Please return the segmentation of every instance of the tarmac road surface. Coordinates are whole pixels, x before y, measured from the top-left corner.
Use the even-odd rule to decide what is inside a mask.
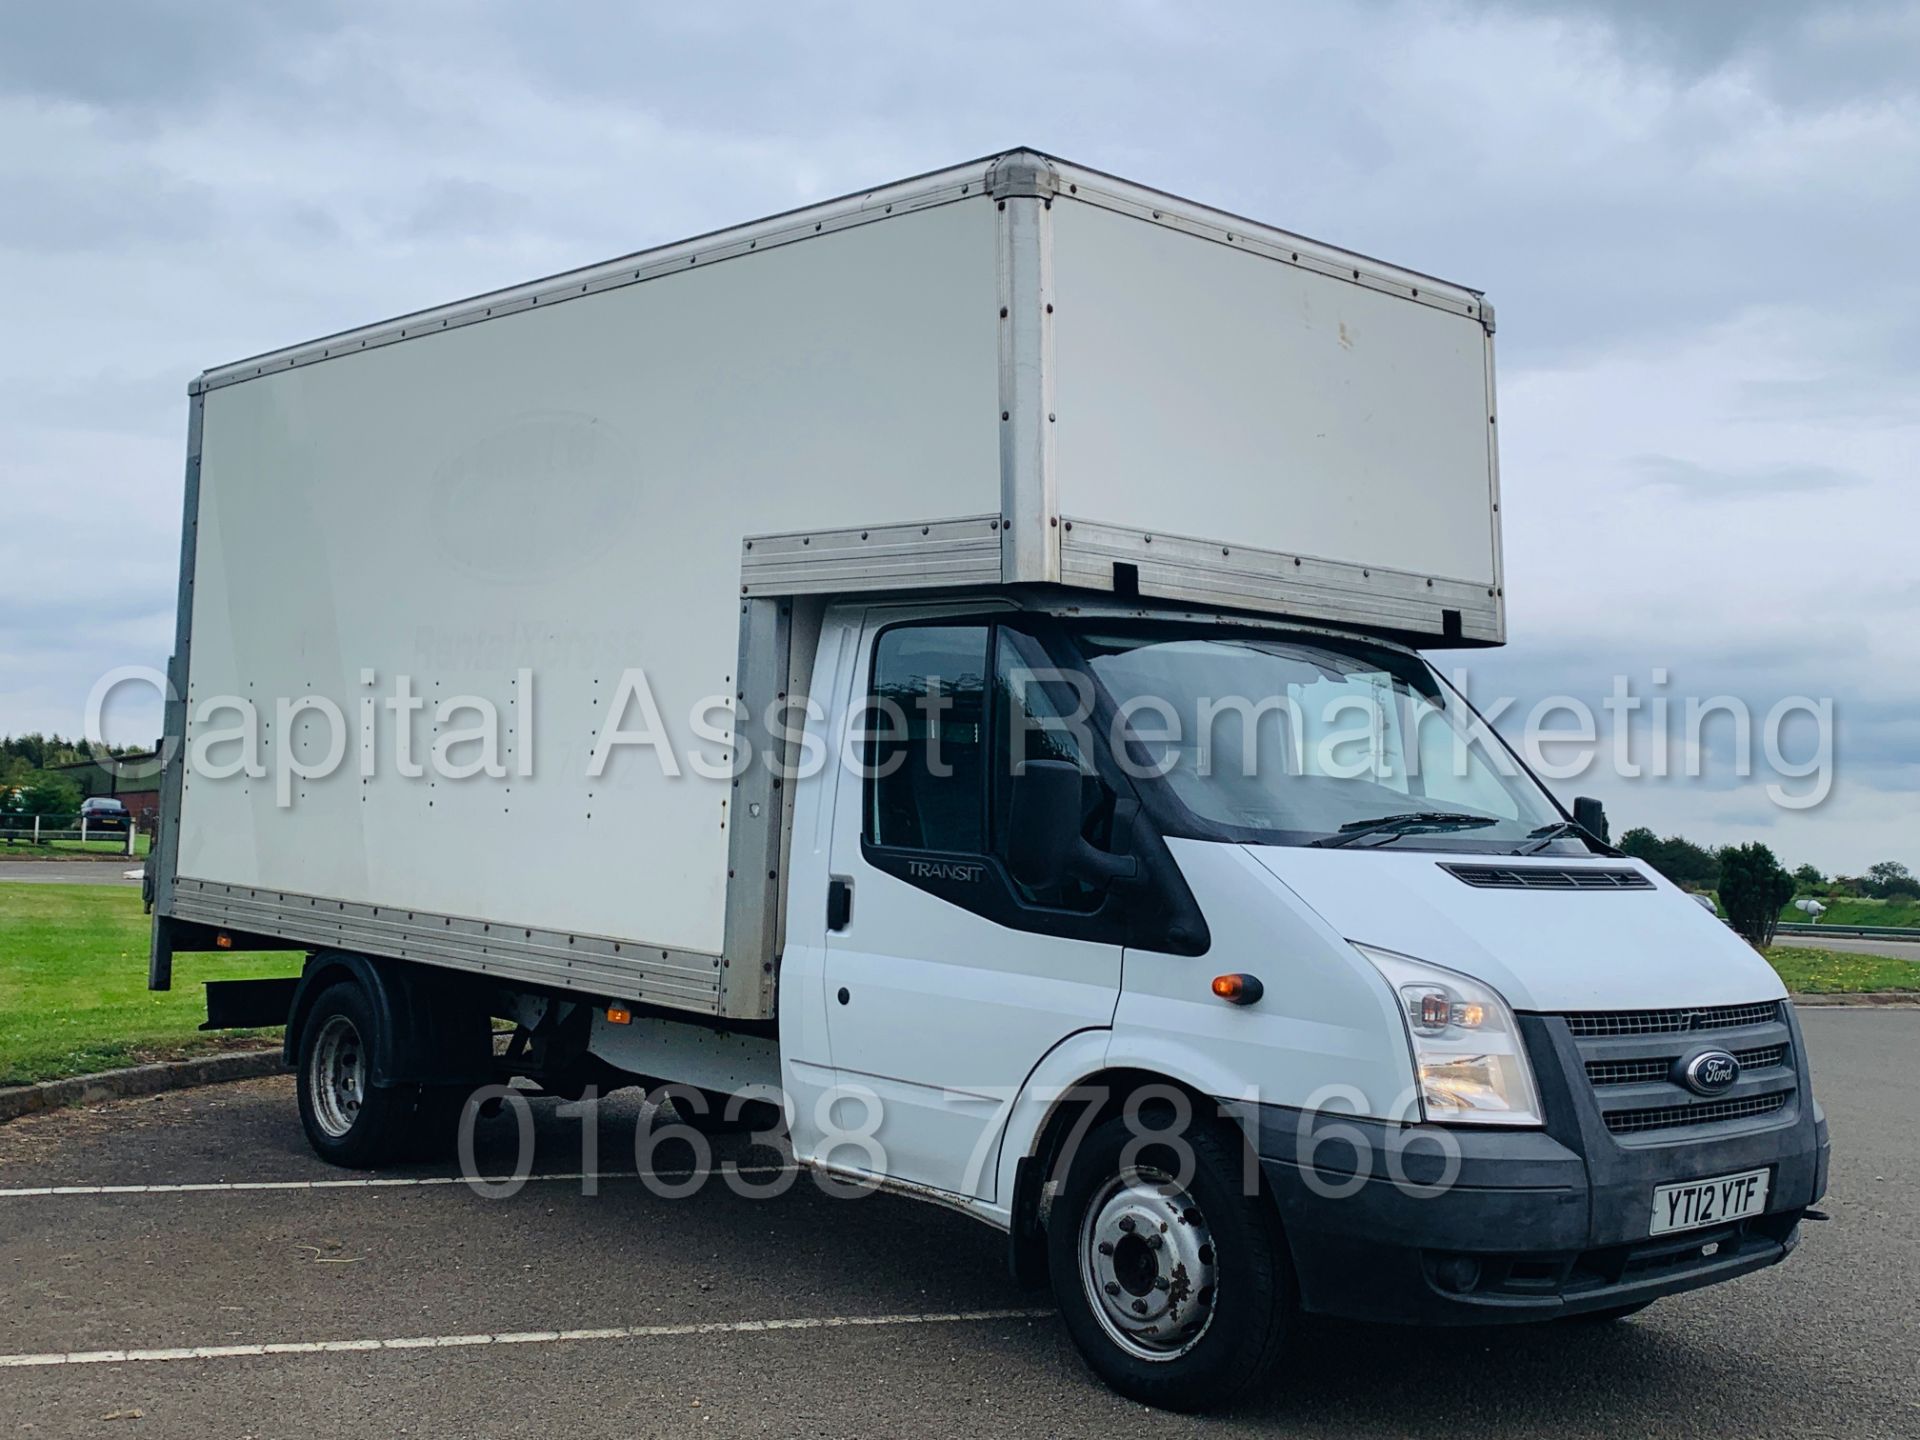
[[[0,882],[87,884],[121,884],[136,887],[141,883],[137,875],[129,877],[126,872],[139,869],[144,862],[142,857],[120,856],[101,860],[0,860]]]
[[[0,1127],[0,1437],[321,1435],[730,1436],[1029,1436],[1213,1435],[1554,1437],[1920,1436],[1920,1131],[1911,1112],[1920,1010],[1807,1010],[1803,1019],[1835,1145],[1829,1225],[1811,1225],[1787,1264],[1727,1286],[1672,1298],[1619,1326],[1424,1333],[1320,1323],[1301,1331],[1279,1384],[1219,1417],[1152,1416],[1089,1378],[1041,1294],[1008,1280],[1001,1237],[947,1211],[892,1197],[830,1200],[802,1176],[777,1200],[746,1200],[713,1180],[693,1199],[667,1200],[632,1175],[635,1103],[618,1096],[601,1113],[599,1170],[629,1170],[586,1196],[578,1179],[532,1180],[512,1199],[484,1199],[459,1183],[347,1184],[306,1150],[286,1077],[26,1118]],[[534,1102],[534,1174],[580,1171],[581,1122]],[[514,1126],[486,1127],[481,1169],[511,1166]],[[735,1149],[756,1185],[785,1180],[777,1151]],[[691,1158],[665,1141],[650,1168],[671,1176]],[[385,1180],[444,1180],[445,1166],[394,1171]],[[209,1347],[196,1358],[156,1358],[171,1347]],[[69,1352],[126,1352],[76,1364]]]

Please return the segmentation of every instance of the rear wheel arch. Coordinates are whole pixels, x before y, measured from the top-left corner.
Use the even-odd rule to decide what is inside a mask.
[[[411,963],[343,951],[318,951],[309,958],[290,1008],[284,1051],[289,1064],[297,1063],[300,1038],[315,999],[336,983],[351,983],[366,997],[376,1033],[366,1038],[375,1083],[472,1086],[493,1080],[489,1017],[483,989],[465,976]]]
[[[298,1063],[300,1040],[315,1001],[336,983],[350,983],[361,989],[374,1013],[375,1034],[365,1038],[377,1075],[384,1080],[389,1072],[394,1030],[392,996],[376,962],[370,957],[350,952],[320,951],[311,954],[303,971],[289,1011],[282,1054],[290,1066]]]

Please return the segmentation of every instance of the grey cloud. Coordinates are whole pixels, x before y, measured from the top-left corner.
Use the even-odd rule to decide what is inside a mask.
[[[107,571],[93,592],[55,603],[43,602],[9,608],[5,649],[15,658],[37,655],[65,656],[74,650],[74,634],[107,632],[172,620],[170,599],[157,593],[156,580],[171,567],[158,558],[134,564],[116,560],[113,546],[89,546],[83,539],[66,552],[70,570],[88,563]]]
[[[107,0],[64,0],[60,3],[9,6],[0,51],[0,90],[120,112],[133,124],[133,113],[198,106],[253,84],[262,63],[293,54],[341,22],[341,8],[327,0],[307,0],[291,6],[260,5],[244,0],[151,0],[133,5]]]
[[[1827,465],[1783,463],[1721,470],[1670,455],[1641,455],[1632,461],[1644,484],[1673,490],[1693,499],[1717,503],[1732,499],[1793,495],[1852,489],[1868,484],[1868,478],[1855,472]]]
[[[1853,424],[1880,427],[1920,424],[1920,386],[1913,382],[1920,369],[1920,285],[1891,281],[1879,287],[1869,310],[1841,319],[1828,314],[1809,323],[1809,346],[1821,361],[1804,375],[1743,382],[1738,415],[1767,422],[1835,416]],[[1920,213],[1911,219],[1909,235],[1920,231]]]
[[[523,227],[533,207],[526,196],[481,180],[450,177],[432,181],[387,219],[389,234],[416,239],[460,239],[479,231],[499,231]]]
[[[98,368],[73,367],[56,374],[42,373],[18,378],[0,390],[0,430],[56,432],[83,431],[145,437],[167,434],[177,427],[183,444],[186,407],[183,376],[172,371],[132,374],[109,365]]]
[[[963,10],[843,7],[839,23],[776,4],[689,11],[615,5],[488,8],[456,26],[445,9],[302,8],[284,25],[259,6],[166,6],[94,46],[60,46],[60,9],[26,11],[27,43],[15,46],[19,84],[125,105],[238,106],[298,137],[330,126],[347,146],[387,124],[452,145],[447,116],[420,90],[420,76],[467,69],[484,95],[496,76],[541,104],[607,106],[660,129],[662,143],[721,152],[729,163],[676,167],[675,194],[712,217],[738,210],[742,166],[789,177],[783,204],[1013,142],[1036,143],[1489,289],[1502,308],[1507,362],[1540,363],[1619,337],[1670,335],[1765,297],[1830,298],[1834,275],[1900,275],[1920,209],[1909,187],[1878,187],[1875,156],[1834,154],[1800,204],[1783,205],[1777,189],[1710,164],[1753,118],[1693,103],[1685,90],[1707,71],[1761,54],[1800,56],[1846,26],[1812,24],[1805,7],[1576,4],[1453,10],[1407,5],[1304,11],[1277,28],[1262,5],[1226,6],[1205,26],[1146,7],[1074,5],[1037,22],[1029,7],[993,3]],[[1593,54],[1594,76],[1609,87],[1675,72],[1646,93],[1646,123],[1604,138],[1614,153],[1594,154],[1595,136],[1509,128],[1477,134],[1474,113],[1397,82],[1395,57],[1477,14],[1507,22],[1509,36],[1489,36],[1480,83],[1496,96],[1502,44],[1577,67],[1591,49],[1554,25],[1617,38],[1625,79]],[[1769,122],[1809,121],[1860,95],[1855,91],[1788,102]],[[1908,81],[1920,63],[1920,35],[1874,42]],[[607,153],[605,137],[590,130],[555,138],[569,160]],[[1072,42],[1008,47],[1002,37],[1038,27]],[[178,66],[178,84],[139,94],[139,77]],[[1447,157],[1426,137],[1455,130],[1467,147]],[[617,251],[661,233],[607,237]],[[1258,97],[1258,116],[1233,97]]]
[[[172,245],[207,236],[209,229],[209,208],[214,199],[206,187],[139,173],[124,173],[111,177],[64,178],[40,174],[6,178],[7,204],[0,211],[0,250],[61,254],[104,253],[135,245]]]
[[[1739,0],[1735,3],[1675,3],[1671,0],[1482,0],[1486,8],[1514,18],[1564,17],[1609,32],[1631,60],[1697,79],[1733,66],[1748,66],[1780,97],[1789,101],[1902,92],[1912,84],[1910,62],[1898,41],[1915,39],[1914,12],[1899,0],[1855,0],[1851,3],[1810,5],[1803,0]]]
[[[1783,693],[1833,694],[1840,708],[1847,819],[1806,820],[1801,850],[1824,863],[1916,789],[1920,657],[1901,664],[1899,627],[1920,624],[1918,593],[1833,545],[1790,554],[1784,534],[1753,553],[1780,581],[1774,614],[1732,583],[1747,540],[1720,536],[1744,493],[1874,516],[1883,537],[1913,505],[1900,428],[1920,421],[1920,290],[1907,278],[1920,216],[1920,34],[1892,6],[1486,3],[1206,8],[1130,3],[681,7],[319,3],[288,8],[235,0],[13,6],[0,15],[0,179],[15,202],[0,213],[16,346],[0,394],[8,485],[42,506],[0,546],[0,571],[54,599],[0,610],[0,729],[72,722],[88,683],[113,663],[162,660],[169,635],[185,379],[205,365],[1023,142],[1487,289],[1499,306],[1507,495],[1509,573],[1515,646],[1470,660],[1484,686],[1537,698],[1668,665],[1677,686],[1769,703]],[[1678,388],[1713,383],[1675,358],[1752,335],[1762,360],[1674,419],[1647,421]],[[88,545],[128,556],[126,593],[67,596],[49,583]],[[1552,374],[1560,418],[1603,417],[1580,447],[1528,430],[1527,382]],[[1616,516],[1674,512],[1700,531],[1699,545],[1656,548]],[[1641,795],[1638,804],[1686,829],[1686,797]],[[1572,485],[1555,468],[1585,446],[1597,462]],[[1740,324],[1758,309],[1788,317],[1772,327]]]

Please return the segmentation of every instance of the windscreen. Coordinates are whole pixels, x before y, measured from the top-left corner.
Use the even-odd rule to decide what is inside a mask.
[[[1262,843],[1327,843],[1373,836],[1418,834],[1420,845],[1507,851],[1538,843],[1564,818],[1551,800],[1463,700],[1417,656],[1385,646],[1259,632],[1198,635],[1167,627],[1081,632],[1077,640],[1088,668],[1114,706],[1132,769],[1147,771],[1202,825]]]

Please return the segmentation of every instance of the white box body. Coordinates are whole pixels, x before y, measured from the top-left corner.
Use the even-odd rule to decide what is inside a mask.
[[[158,873],[162,915],[719,1013],[766,1014],[771,1006],[783,801],[689,773],[691,754],[727,761],[733,738],[695,736],[695,709],[748,688],[804,691],[807,656],[743,677],[743,603],[768,598],[936,587],[1070,585],[1357,624],[1462,644],[1503,639],[1489,318],[1479,295],[1022,151],[214,370],[195,383],[172,735],[192,746],[233,717],[205,711],[221,695],[261,706],[267,778],[170,772]],[[415,760],[477,714],[440,705],[473,696],[499,714],[503,776],[462,781],[402,773],[391,698],[401,675],[425,705],[410,727]],[[615,701],[638,727],[632,674],[642,672],[682,775],[639,746],[595,754]],[[338,707],[348,729],[344,764],[279,794],[277,758],[321,761],[329,733],[320,700]],[[318,696],[283,734],[275,704]],[[750,853],[758,899],[728,881]],[[375,702],[369,765],[360,707]]]

